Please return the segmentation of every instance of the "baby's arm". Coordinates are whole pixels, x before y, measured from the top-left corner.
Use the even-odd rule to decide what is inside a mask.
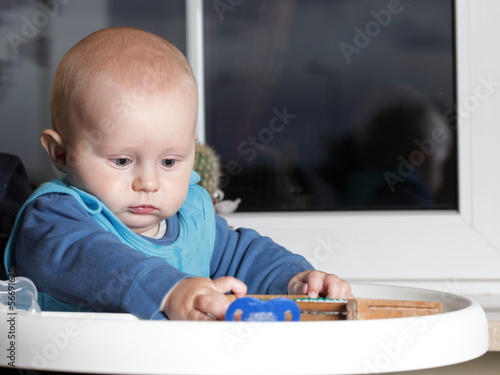
[[[83,308],[91,308],[98,311],[127,312],[145,319],[166,319],[160,309],[162,301],[169,290],[181,280],[191,276],[176,269],[160,258],[147,256],[121,243],[116,236],[102,229],[98,223],[71,197],[66,195],[48,194],[39,198],[30,205],[17,238],[16,245],[17,271],[19,276],[29,277],[36,284],[38,289],[64,302]]]
[[[246,294],[247,288],[244,283],[232,277],[223,277],[213,280],[208,278],[196,277],[182,280],[172,288],[165,298],[163,305],[163,310],[168,319],[188,320],[223,320],[225,313],[230,303],[227,297],[224,296],[225,293],[232,292],[238,297],[242,297]]]
[[[313,298],[320,296],[328,298],[353,298],[350,285],[346,281],[339,278],[338,276],[320,271],[312,270],[307,270],[299,273],[292,278],[288,284],[288,294],[306,294]]]
[[[249,294],[286,294],[289,280],[300,272],[313,269],[312,265],[302,256],[292,253],[269,238],[261,235],[256,230],[241,228],[234,230],[229,229],[227,221],[220,216],[216,216],[217,224],[216,241],[211,263],[211,278],[216,279],[222,276],[232,276],[244,282],[247,286]]]

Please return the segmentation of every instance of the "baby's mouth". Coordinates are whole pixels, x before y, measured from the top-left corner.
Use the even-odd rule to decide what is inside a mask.
[[[130,209],[133,213],[138,214],[142,214],[146,215],[147,214],[151,214],[158,210],[159,209],[154,206],[150,205],[142,205],[140,206],[130,207]]]

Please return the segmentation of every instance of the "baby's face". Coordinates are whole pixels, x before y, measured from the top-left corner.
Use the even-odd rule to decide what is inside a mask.
[[[145,96],[113,90],[104,95],[101,90],[87,102],[86,111],[74,128],[78,129],[71,134],[67,147],[69,165],[67,173],[71,184],[97,197],[104,202],[125,225],[135,232],[148,236],[154,236],[157,232],[159,222],[174,215],[182,205],[186,197],[195,154],[195,127],[197,108],[196,94],[194,89]]]

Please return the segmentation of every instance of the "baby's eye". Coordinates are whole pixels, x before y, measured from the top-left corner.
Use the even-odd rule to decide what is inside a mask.
[[[127,158],[118,158],[116,159],[112,159],[112,161],[116,166],[120,167],[124,167],[128,166],[131,162],[131,160]]]
[[[161,163],[162,163],[162,166],[167,168],[171,168],[176,164],[176,160],[174,159],[163,159]]]

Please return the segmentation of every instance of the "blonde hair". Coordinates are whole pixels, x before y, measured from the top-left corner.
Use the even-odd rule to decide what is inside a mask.
[[[79,108],[79,102],[88,89],[104,80],[108,80],[117,85],[124,88],[138,90],[142,92],[162,92],[169,89],[175,84],[180,84],[187,79],[196,85],[193,73],[185,56],[172,44],[166,40],[156,35],[143,30],[126,27],[115,27],[94,32],[83,39],[68,50],[59,63],[54,79],[51,98],[51,112],[53,129],[60,133],[71,121],[72,116]]]

